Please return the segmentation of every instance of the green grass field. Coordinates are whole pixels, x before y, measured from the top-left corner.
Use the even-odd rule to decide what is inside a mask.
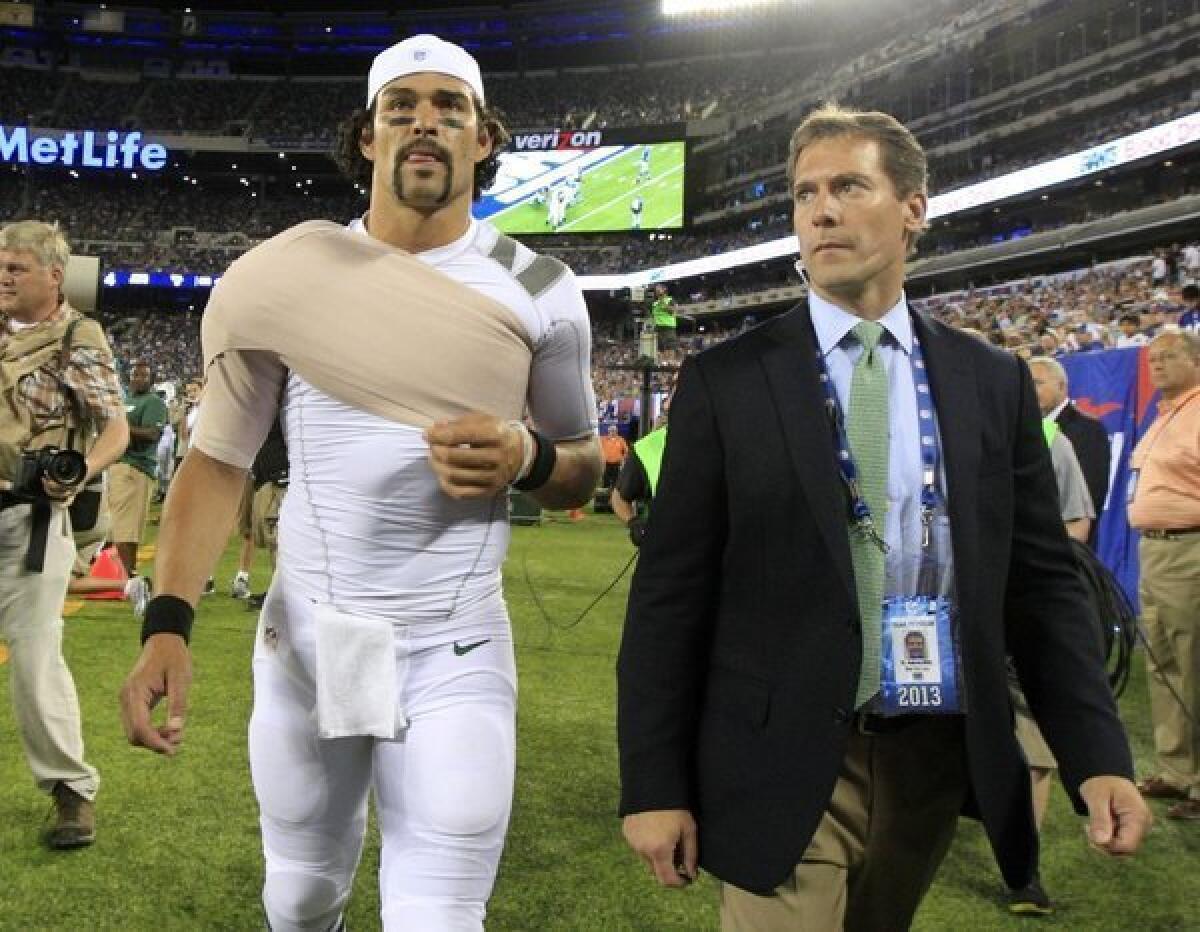
[[[184,752],[171,761],[128,748],[121,730],[114,696],[137,651],[137,626],[123,603],[89,603],[67,620],[66,653],[80,691],[89,759],[102,771],[98,842],[90,849],[56,854],[38,844],[50,802],[32,786],[6,702],[0,710],[0,922],[2,930],[251,930],[263,928],[258,903],[261,865],[256,812],[249,781],[244,741],[250,701],[249,657],[256,618],[224,593],[205,599],[194,639],[196,673]],[[624,532],[611,517],[589,515],[585,522],[550,521],[537,528],[516,528],[505,575],[521,677],[517,790],[511,830],[489,916],[490,930],[715,930],[717,885],[706,879],[685,892],[659,891],[621,843],[617,819],[613,669],[627,584],[625,580],[578,625],[567,627],[619,571],[631,554]],[[1058,915],[1040,924],[1067,930],[1200,930],[1200,825],[1159,820],[1138,858],[1114,863],[1085,848],[1082,824],[1069,810],[1064,794],[1055,790],[1045,838],[1043,877],[1060,906]],[[998,875],[979,826],[963,820],[956,844],[917,920],[917,930],[1022,929],[1038,921],[1010,919],[1002,909]],[[348,911],[351,930],[378,929],[378,839],[372,827]],[[1141,767],[1149,767],[1150,735],[1141,661],[1122,705]],[[220,592],[227,593],[235,557],[231,546],[217,574]],[[8,679],[8,665],[0,665],[0,685]]]
[[[565,223],[558,229],[559,233],[617,231],[628,230],[631,226],[630,201],[638,193],[644,200],[641,230],[677,229],[683,222],[684,142],[653,144],[650,178],[638,185],[637,173],[641,150],[639,144],[582,175],[580,202],[567,209]],[[501,231],[507,233],[550,233],[546,207],[527,200],[493,215],[488,219]]]

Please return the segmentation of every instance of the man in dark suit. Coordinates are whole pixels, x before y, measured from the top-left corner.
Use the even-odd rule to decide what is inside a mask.
[[[1013,736],[1005,658],[1010,651],[1031,707],[1061,764],[1064,785],[1078,811],[1090,813],[1090,843],[1116,855],[1136,850],[1151,818],[1131,779],[1131,761],[1057,507],[1054,480],[1028,370],[1013,357],[908,311],[903,291],[905,257],[925,223],[925,157],[914,137],[891,117],[825,108],[806,119],[793,137],[789,161],[797,235],[810,286],[810,303],[686,361],[680,373],[660,486],[631,594],[618,667],[618,714],[624,834],[662,885],[682,886],[702,867],[721,879],[724,929],[895,929],[907,926],[951,841],[960,810],[980,813],[1007,882],[1017,888],[1033,877],[1038,853],[1027,771]],[[930,656],[912,660],[903,648],[910,630],[925,632]]]
[[[1043,417],[1054,420],[1070,442],[1080,463],[1096,514],[1088,538],[1089,545],[1095,548],[1100,517],[1107,497],[1111,451],[1108,433],[1099,420],[1080,411],[1068,397],[1068,378],[1065,370],[1056,359],[1045,357],[1036,357],[1030,360],[1030,368],[1037,395],[1038,404]]]

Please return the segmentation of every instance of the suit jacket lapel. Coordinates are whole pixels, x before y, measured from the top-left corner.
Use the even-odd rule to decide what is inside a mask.
[[[815,359],[815,339],[806,305],[792,311],[771,330],[771,341],[761,358],[792,464],[811,509],[845,585],[853,597],[855,591],[849,543],[845,494],[836,470],[836,455],[829,421],[824,411],[824,400]]]
[[[914,313],[912,318],[925,358],[937,416],[947,489],[947,511],[950,521],[960,607],[972,602],[974,572],[978,565],[977,531],[978,468],[981,454],[978,398],[975,371],[966,364],[963,354],[956,352],[942,325],[932,323],[922,315]],[[970,616],[964,609],[963,618]]]

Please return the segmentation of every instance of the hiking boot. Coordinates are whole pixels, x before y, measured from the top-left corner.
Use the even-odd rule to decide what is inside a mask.
[[[1053,905],[1041,884],[1040,877],[1035,875],[1029,884],[1022,888],[1009,891],[1008,908],[1009,912],[1019,916],[1047,916],[1053,913]]]
[[[56,815],[54,826],[48,831],[46,840],[49,847],[58,850],[72,849],[89,845],[94,842],[96,833],[94,803],[78,794],[64,783],[59,782],[54,785],[51,794],[53,798]]]
[[[1186,792],[1176,787],[1159,776],[1152,776],[1138,783],[1137,787],[1143,797],[1151,799],[1167,799],[1184,800],[1188,797]]]
[[[1200,820],[1200,799],[1188,799],[1177,803],[1168,808],[1165,813],[1165,817],[1171,819],[1189,821]]]

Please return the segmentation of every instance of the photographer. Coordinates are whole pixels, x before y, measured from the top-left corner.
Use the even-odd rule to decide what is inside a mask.
[[[70,247],[55,226],[25,220],[0,229],[0,489],[0,624],[0,632],[11,648],[13,702],[24,749],[38,786],[54,797],[57,818],[46,839],[50,847],[62,849],[90,844],[95,838],[94,800],[99,776],[85,760],[76,688],[62,655],[62,606],[75,556],[69,507],[79,491],[124,451],[129,435],[111,350],[99,325],[68,306],[62,290]]]

